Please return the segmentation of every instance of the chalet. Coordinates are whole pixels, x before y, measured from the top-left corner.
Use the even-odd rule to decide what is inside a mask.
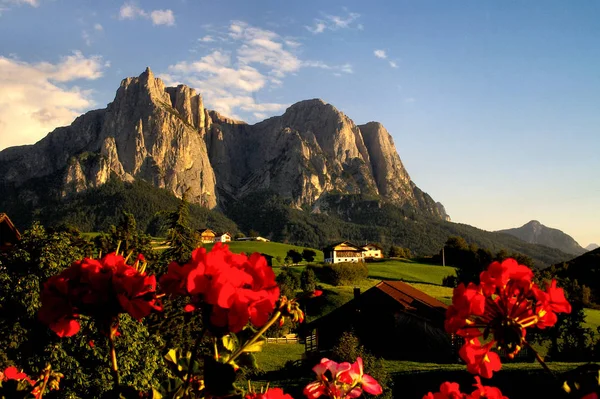
[[[200,234],[200,241],[203,243],[213,243],[217,240],[215,240],[216,234],[215,232],[209,229],[202,229],[197,232]]]
[[[231,237],[230,233],[226,232],[225,232],[218,235],[215,238],[216,243],[217,242],[223,242],[221,243],[229,242],[231,241]]]
[[[379,245],[372,243],[370,243],[362,247],[363,253],[363,257],[366,259],[381,259],[384,257],[383,254],[383,247],[382,249]]]
[[[19,241],[21,237],[19,232],[10,219],[5,213],[0,213],[0,251],[4,251],[9,249]]]
[[[444,331],[444,322],[447,305],[402,281],[382,281],[374,287],[360,294],[360,289],[355,288],[355,295],[354,299],[326,315],[304,326],[307,355],[311,353],[327,356],[327,352],[335,346],[343,332],[352,331],[359,338],[366,349],[378,356],[388,359],[440,362],[456,361],[456,350],[449,335]]]
[[[364,260],[362,247],[352,244],[346,241],[344,241],[329,246],[323,249],[324,255],[324,262],[327,263],[354,262],[363,262]]]

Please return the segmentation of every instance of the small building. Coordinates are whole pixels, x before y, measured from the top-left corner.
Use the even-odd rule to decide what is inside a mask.
[[[200,234],[200,241],[203,243],[214,243],[215,241],[216,234],[213,230],[209,229],[202,229],[197,232]]]
[[[383,247],[382,249],[379,245],[372,243],[370,243],[362,247],[363,251],[363,257],[366,259],[381,259],[384,257],[383,254]]]
[[[344,241],[329,246],[323,249],[324,255],[324,262],[327,263],[354,262],[363,262],[364,260],[362,247],[358,246],[346,241]]]
[[[216,236],[215,241],[218,242],[224,243],[226,242],[230,242],[231,240],[231,235],[227,231]]]
[[[13,247],[16,243],[20,241],[21,236],[19,232],[10,219],[6,213],[0,213],[0,251],[5,251]]]
[[[356,288],[354,299],[326,315],[304,326],[307,355],[313,354],[326,357],[328,353],[338,342],[339,338],[344,332],[351,331],[358,337],[367,350],[386,359],[424,361],[440,363],[457,360],[456,349],[450,335],[445,332],[444,323],[447,305],[419,290],[401,281],[382,281],[375,286],[361,294],[360,289]]]

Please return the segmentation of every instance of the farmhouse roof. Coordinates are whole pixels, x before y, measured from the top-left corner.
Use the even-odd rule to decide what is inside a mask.
[[[442,302],[415,288],[406,283],[399,281],[391,281],[382,281],[373,287],[361,294],[359,298],[356,297],[352,300],[346,303],[329,313],[307,324],[306,327],[307,331],[314,327],[329,323],[344,314],[348,314],[355,311],[357,307],[368,306],[371,301],[364,302],[364,298],[382,297],[381,296],[372,294],[383,293],[387,297],[399,304],[403,311],[421,318],[432,320],[443,320],[448,306]],[[394,312],[393,308],[386,307],[390,312]],[[443,321],[441,325],[443,329]]]
[[[330,245],[324,248],[323,251],[328,251],[332,250],[336,247],[340,245],[344,244],[350,247],[352,247],[357,251],[361,251],[362,246],[356,245],[347,241],[340,241],[342,242],[337,242]]]
[[[380,245],[373,243],[369,243],[365,245],[361,248],[366,248],[368,246],[372,246],[380,250],[384,250],[383,249]]]
[[[436,309],[445,314],[446,310],[448,306],[442,302],[423,292],[413,287],[406,283],[399,281],[382,281],[375,286],[375,287],[389,296],[399,303],[408,310],[415,310],[419,303],[428,307]]]
[[[13,241],[19,241],[21,237],[20,233],[14,225],[6,213],[0,213],[0,237],[2,241],[10,242]],[[2,242],[0,242],[0,245],[2,245]]]
[[[201,234],[204,233],[212,233],[213,235],[217,235],[216,234],[213,230],[206,228],[205,229],[201,229],[197,231]]]

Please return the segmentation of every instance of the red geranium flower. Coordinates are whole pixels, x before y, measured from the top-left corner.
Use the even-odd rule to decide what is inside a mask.
[[[500,369],[501,365],[498,355],[490,350],[495,348],[507,351],[509,357],[514,357],[525,343],[526,328],[535,326],[542,328],[553,326],[557,320],[556,313],[570,313],[571,307],[565,298],[563,290],[556,287],[556,281],[552,281],[543,292],[533,281],[533,272],[526,266],[520,265],[513,259],[508,259],[502,262],[493,262],[480,276],[480,284],[471,283],[466,287],[461,283],[454,291],[452,305],[448,308],[445,325],[447,331],[466,338],[466,342],[459,352],[461,358],[465,361],[470,372],[490,378],[494,372]],[[478,338],[489,335],[493,338],[483,346]]]
[[[360,396],[363,390],[368,393],[378,395],[382,393],[382,389],[378,382],[371,376],[363,373],[363,365],[362,360],[359,356],[354,364],[344,362],[339,364],[324,357],[313,369],[317,377],[317,381],[309,384],[305,387],[303,393],[309,399],[315,399],[323,395],[327,396],[332,399],[341,399],[356,398]]]
[[[213,326],[226,329],[231,332],[240,332],[249,322],[258,327],[263,326],[268,320],[279,297],[279,292],[273,271],[267,264],[266,259],[258,253],[253,254],[249,257],[243,254],[232,254],[227,246],[217,242],[209,253],[203,247],[192,251],[191,261],[182,266],[176,263],[169,265],[168,273],[161,277],[160,282],[162,289],[169,295],[187,295],[191,297],[190,303],[184,309],[189,312],[204,303],[210,305],[211,309],[210,320]]]
[[[269,388],[263,393],[250,392],[245,395],[245,399],[294,399],[291,395],[284,393],[283,389],[279,388]]]
[[[445,382],[440,386],[440,391],[436,393],[429,392],[427,395],[423,396],[423,399],[484,399],[482,398],[491,399],[509,399],[502,395],[501,391],[497,388],[482,385],[479,377],[475,377],[476,381],[474,385],[477,389],[470,394],[460,392],[459,386],[457,383]]]
[[[140,320],[154,310],[162,310],[160,302],[156,297],[156,281],[154,276],[148,276],[136,268],[126,264],[125,258],[112,252],[100,260],[86,258],[76,262],[57,276],[51,277],[44,285],[41,296],[42,306],[39,311],[38,315],[41,321],[46,324],[61,337],[67,337],[76,334],[80,328],[78,318],[80,314],[93,317],[101,323],[109,323],[121,313],[128,313],[135,319]],[[138,259],[136,265],[141,264]]]
[[[23,372],[19,372],[17,368],[13,366],[5,368],[4,372],[0,372],[0,380],[4,381],[13,380],[20,381],[24,380],[28,382],[31,386],[35,385],[35,381],[34,381]]]

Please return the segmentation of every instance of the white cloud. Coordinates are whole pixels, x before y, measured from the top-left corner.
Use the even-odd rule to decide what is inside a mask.
[[[126,2],[121,7],[119,13],[119,19],[124,20],[131,20],[139,18],[150,19],[154,25],[160,25],[173,26],[175,23],[175,16],[171,9],[146,11],[139,7],[134,2]]]
[[[165,10],[155,10],[150,13],[150,17],[154,25],[162,25],[173,26],[175,23],[175,17],[171,9],[167,9]]]
[[[207,43],[210,42],[214,42],[215,40],[212,36],[208,35],[207,35],[203,37],[198,39],[198,41]]]
[[[40,4],[40,0],[0,0],[0,16],[2,16],[2,13],[10,10],[11,6],[18,5],[16,6],[27,5],[34,7],[38,7]]]
[[[377,49],[378,50],[374,50],[374,55],[378,58],[383,59],[387,58],[387,54],[386,54],[385,50],[381,50]]]
[[[389,65],[393,68],[398,68],[398,66],[396,62],[394,61],[389,61]]]
[[[92,42],[91,38],[88,32],[84,30],[83,32],[82,30],[82,38],[87,46],[91,46]]]
[[[303,68],[319,68],[341,74],[353,73],[351,64],[329,65],[320,61],[302,61],[294,51],[302,44],[288,37],[283,37],[273,31],[252,26],[242,21],[232,21],[227,29],[228,40],[226,50],[222,48],[214,48],[207,54],[194,61],[184,61],[169,65],[167,73],[159,75],[169,85],[182,83],[187,84],[199,90],[208,106],[230,117],[240,119],[239,114],[251,119],[263,119],[267,115],[284,110],[287,105],[278,103],[261,103],[256,100],[258,91],[269,89],[274,89],[282,86],[285,77],[296,73]],[[222,34],[211,30],[210,34],[197,40],[204,43],[212,43],[213,39],[223,45]]]
[[[324,32],[327,27],[327,26],[324,22],[318,21],[316,21],[314,26],[305,26],[307,30],[314,34],[318,34]]]
[[[314,20],[312,26],[304,26],[307,30],[314,34],[322,33],[326,30],[334,30],[352,28],[354,23],[361,15],[357,13],[349,12],[345,9],[346,15],[332,15],[324,14],[323,18],[318,18]],[[361,24],[357,24],[355,28],[362,31],[365,27]]]
[[[352,65],[347,63],[342,65],[330,65],[325,63],[321,61],[305,61],[301,64],[305,67],[317,68],[334,71],[336,72],[332,73],[336,76],[341,76],[341,72],[349,74],[353,73]]]
[[[5,4],[24,5],[28,5],[33,7],[37,7],[41,4],[39,0],[4,0],[1,2]]]
[[[138,17],[147,17],[147,13],[143,10],[132,3],[126,3],[121,6],[119,14],[119,18],[124,20],[125,19],[134,19]]]
[[[57,63],[42,62],[34,64],[0,56],[0,84],[3,94],[0,98],[0,149],[10,146],[36,142],[57,126],[67,125],[82,112],[94,105],[90,90],[84,90],[72,84],[66,84],[79,79],[93,80],[102,76],[104,65],[100,56],[85,57],[81,52],[76,52],[71,55],[63,58]]]
[[[103,31],[103,27],[100,23],[96,23],[94,26],[94,29],[99,32]]]

